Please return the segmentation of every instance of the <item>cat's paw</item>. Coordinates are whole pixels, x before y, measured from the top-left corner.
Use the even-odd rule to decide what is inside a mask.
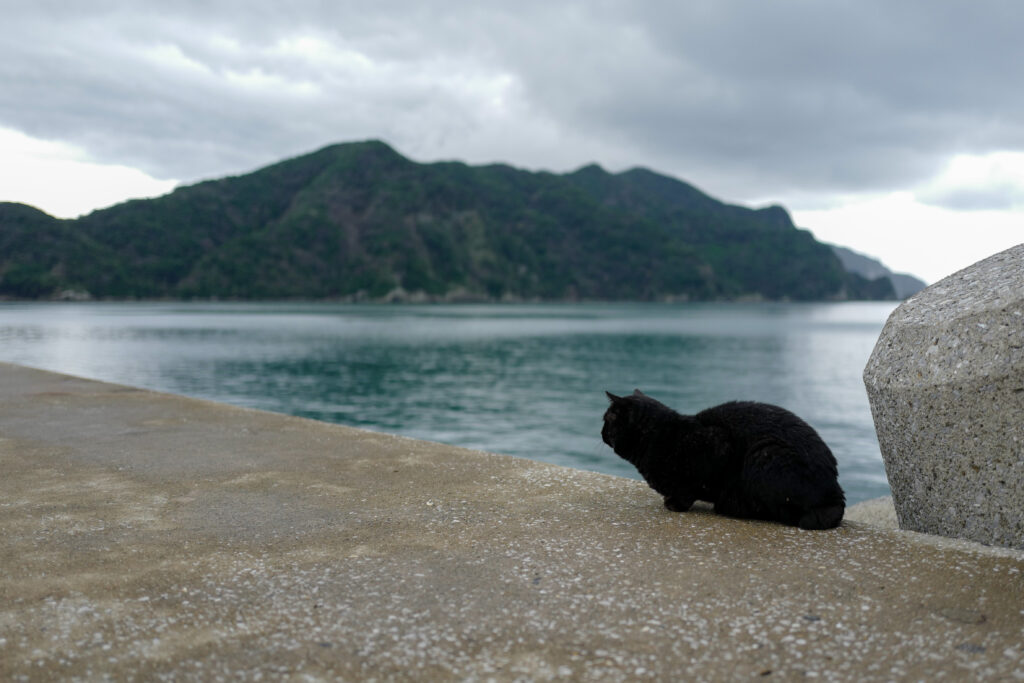
[[[840,525],[844,512],[844,505],[835,505],[808,510],[800,517],[797,524],[801,529],[810,530],[821,530],[834,528]]]
[[[687,499],[679,497],[666,497],[664,501],[664,506],[669,510],[675,512],[686,512],[691,508],[694,502],[694,499]]]

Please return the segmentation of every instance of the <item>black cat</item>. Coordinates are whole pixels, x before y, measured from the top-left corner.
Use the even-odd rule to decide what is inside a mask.
[[[652,489],[664,496],[665,507],[673,511],[687,511],[696,500],[711,502],[717,512],[734,517],[772,520],[806,529],[829,529],[841,524],[846,500],[837,480],[837,463],[832,453],[812,427],[792,413],[778,406],[754,402],[729,402],[690,416],[682,415],[637,390],[631,396],[619,397],[606,392],[611,403],[605,414],[602,438],[617,454],[634,465]]]

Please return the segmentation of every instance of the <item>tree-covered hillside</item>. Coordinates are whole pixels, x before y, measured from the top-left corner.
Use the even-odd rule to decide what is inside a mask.
[[[889,280],[870,281],[845,271],[833,251],[796,227],[780,206],[757,210],[724,204],[677,180],[641,169],[613,175],[594,165],[566,175],[528,172],[501,165],[474,167],[455,162],[420,164],[404,158],[381,141],[336,145],[247,174],[199,183],[154,199],[130,201],[75,220],[58,220],[23,204],[0,204],[0,297],[41,298],[82,291],[99,298],[257,298],[465,300],[631,300],[763,298],[805,300],[894,297]]]

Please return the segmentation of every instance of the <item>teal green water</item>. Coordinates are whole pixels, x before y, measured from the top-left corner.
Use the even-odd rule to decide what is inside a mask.
[[[841,481],[851,503],[889,493],[860,374],[893,303],[789,304],[627,304],[379,306],[327,304],[146,303],[0,304],[0,360],[110,381],[632,477],[637,473],[600,441],[601,418],[607,402],[603,392],[626,393],[637,387],[682,412],[693,412],[726,400],[747,399],[777,403],[799,414],[820,432],[839,460]]]

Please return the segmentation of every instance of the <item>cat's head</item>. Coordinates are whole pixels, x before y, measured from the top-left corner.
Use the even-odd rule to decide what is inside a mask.
[[[644,403],[652,401],[637,388],[631,396],[617,396],[609,392],[605,392],[609,400],[609,405],[603,417],[602,437],[603,441],[622,457],[628,460],[637,441],[643,432]]]

